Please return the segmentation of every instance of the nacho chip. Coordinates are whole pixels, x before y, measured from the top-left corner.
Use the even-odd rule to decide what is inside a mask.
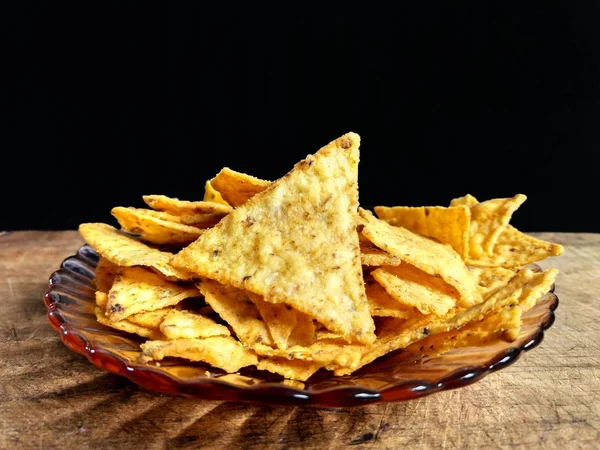
[[[267,302],[288,304],[294,308],[311,316],[350,341],[370,342],[375,338],[373,320],[369,313],[363,282],[358,239],[356,230],[358,201],[357,179],[359,156],[359,135],[348,133],[297,164],[293,170],[237,208],[193,243],[175,255],[171,263],[194,273],[262,295]]]
[[[307,314],[296,311],[296,324],[292,331],[288,340],[288,346],[308,346],[315,342],[316,327],[312,317]]]
[[[456,306],[457,291],[442,280],[404,263],[400,266],[392,267],[378,268],[371,273],[372,277],[380,284],[390,296],[406,308],[415,308],[423,314],[445,315],[448,311]]]
[[[165,315],[163,320],[160,325],[160,330],[168,340],[202,338],[216,336],[230,336],[230,331],[226,326],[219,324],[212,320],[199,314],[185,310],[178,311],[174,309]]]
[[[207,279],[203,279],[197,285],[205,300],[233,330],[239,339],[246,345],[252,345],[256,343],[262,343],[268,346],[275,345],[266,324],[263,320],[256,306],[249,297],[247,291],[230,286],[224,285],[214,280]]]
[[[79,226],[79,231],[83,239],[101,256],[116,265],[125,267],[138,266],[150,267],[171,280],[188,280],[192,278],[193,274],[183,269],[174,267],[170,263],[173,254],[155,249],[108,224],[102,223],[84,223]]]
[[[503,341],[511,342],[517,339],[521,329],[521,307],[516,305],[501,308],[498,312],[492,313],[485,317],[480,321],[473,322],[459,329],[427,337],[408,346],[405,351],[421,356],[437,356],[456,348],[469,347],[478,347],[497,343]]]
[[[281,375],[285,378],[294,380],[305,381],[322,367],[320,364],[312,362],[300,360],[290,360],[283,358],[259,358],[256,369],[269,371],[269,372]]]
[[[455,288],[459,295],[457,300],[459,305],[466,307],[482,302],[481,295],[470,277],[466,266],[456,251],[449,246],[412,232],[404,228],[393,226],[382,220],[376,218],[371,212],[360,208],[361,217],[366,221],[362,233],[375,245],[405,262],[435,277],[439,277],[451,286]]]
[[[203,201],[210,202],[220,203],[225,205],[230,206],[222,197],[220,193],[215,189],[213,187],[210,180],[207,180],[205,184],[205,189],[204,194]]]
[[[290,346],[286,349],[273,348],[262,344],[256,344],[251,347],[258,355],[273,358],[285,358],[291,360],[300,360],[313,362],[322,366],[339,367],[339,368],[356,366],[360,361],[363,344],[350,344],[344,339],[319,339],[309,346]]]
[[[162,195],[143,195],[142,197],[145,203],[151,208],[158,211],[164,211],[176,215],[188,215],[211,214],[219,214],[224,216],[232,210],[231,206],[220,203],[208,201],[192,201],[182,200]]]
[[[142,337],[152,339],[165,339],[159,329],[136,324],[127,320],[115,321],[110,320],[105,314],[105,309],[108,302],[108,296],[105,292],[97,291],[96,294],[96,303],[95,314],[98,322],[103,325],[108,327],[129,333],[135,334]]]
[[[408,307],[403,305],[395,299],[384,289],[382,285],[375,280],[371,275],[366,275],[365,280],[366,294],[369,302],[370,314],[375,317],[394,317],[404,319],[420,314],[416,308],[412,307]]]
[[[119,266],[111,262],[107,259],[103,257],[100,257],[95,271],[95,277],[94,281],[97,289],[103,292],[108,292],[114,281],[116,274],[119,270]]]
[[[137,325],[143,326],[149,328],[159,330],[161,324],[167,315],[172,311],[176,311],[175,307],[167,307],[156,310],[150,311],[146,311],[134,314],[128,316],[126,320]]]
[[[378,218],[385,221],[391,225],[405,228],[418,234],[432,238],[441,243],[450,245],[463,258],[468,257],[468,244],[471,213],[469,207],[463,205],[448,207],[435,206],[423,207],[410,207],[396,206],[392,207],[376,206],[374,210]]]
[[[450,205],[451,207],[458,206],[467,206],[469,207],[475,205],[480,202],[475,198],[475,197],[470,194],[466,194],[465,196],[457,198],[451,200]]]
[[[549,291],[553,284],[558,273],[558,269],[548,269],[543,272],[537,272],[528,268],[523,268],[506,284],[498,289],[483,302],[458,313],[448,320],[446,323],[440,324],[436,330],[444,332],[452,329],[461,327],[470,322],[476,320],[480,320],[488,313],[492,311],[496,311],[503,307],[513,305],[520,305],[524,312],[530,309],[540,297]]]
[[[395,256],[393,256],[379,248],[370,241],[361,233],[359,233],[359,241],[361,256],[361,261],[362,265],[374,267],[386,265],[392,266],[401,264],[401,259]]]
[[[141,240],[152,244],[169,245],[177,246],[186,245],[192,242],[202,234],[203,230],[198,228],[162,218],[160,218],[144,209],[129,207],[115,207],[110,211],[125,231],[139,235]]]
[[[248,296],[255,305],[268,328],[271,336],[277,347],[283,349],[287,348],[289,338],[297,323],[297,318],[296,311],[288,305],[265,302],[262,297],[254,293],[248,292]]]
[[[470,207],[471,217],[469,235],[469,247],[468,260],[477,259],[491,253],[500,235],[508,224],[513,214],[527,198],[524,194],[518,194],[511,198],[499,198],[489,200],[475,204]]]
[[[541,240],[521,232],[509,224],[500,235],[491,253],[477,258],[468,258],[467,263],[475,266],[498,267],[503,267],[507,268],[523,266],[532,263],[540,261],[550,257],[563,255],[564,247],[561,245]]]
[[[241,205],[258,193],[264,191],[272,182],[263,180],[247,174],[237,172],[225,166],[210,182],[213,188],[218,191],[224,200],[231,206],[236,207]]]
[[[233,373],[244,367],[256,365],[258,361],[257,355],[230,336],[215,336],[199,339],[182,339],[166,341],[156,340],[147,341],[141,344],[142,353],[141,360],[145,362],[152,361],[159,361],[167,357],[176,357],[194,361],[202,361],[227,372]]]
[[[111,320],[116,321],[124,319],[133,314],[148,311],[153,311],[174,305],[186,298],[198,296],[200,291],[193,285],[170,282],[154,272],[144,267],[122,267],[117,275],[108,295],[107,315]]]
[[[497,290],[506,284],[515,275],[516,271],[499,267],[469,267],[469,274],[477,286],[484,300],[486,299]]]

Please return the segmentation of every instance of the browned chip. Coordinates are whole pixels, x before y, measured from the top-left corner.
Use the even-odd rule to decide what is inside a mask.
[[[362,276],[362,270],[357,232],[359,135],[348,133],[297,164],[290,172],[237,208],[193,243],[174,256],[172,264],[208,278],[262,295],[265,301],[275,303],[287,303],[295,309],[310,315],[333,331],[338,332],[350,341],[370,342],[375,338],[373,320],[369,313]]]
[[[396,206],[392,207],[376,206],[374,210],[378,218],[385,221],[394,226],[399,226],[424,236],[430,237],[444,244],[450,245],[463,258],[468,257],[468,244],[471,213],[469,207],[462,205],[449,207],[436,206],[422,207],[412,207]]]
[[[249,199],[258,193],[266,189],[272,182],[263,180],[250,175],[235,171],[225,166],[210,182],[212,186],[228,204],[234,207],[242,205]]]
[[[163,339],[164,337],[158,328],[149,327],[131,322],[127,319],[119,321],[111,321],[105,314],[105,309],[108,302],[108,294],[97,290],[96,295],[96,303],[95,314],[98,322],[103,325],[115,329],[129,333],[135,334],[139,336],[151,339]]]
[[[166,341],[156,340],[147,341],[141,344],[142,353],[141,360],[147,362],[153,360],[159,361],[167,357],[176,357],[194,361],[202,361],[229,373],[233,373],[246,366],[256,365],[258,361],[256,354],[230,336],[215,336],[199,339],[182,339]]]
[[[148,311],[152,311],[175,305],[186,298],[198,296],[200,291],[192,284],[170,282],[163,277],[144,267],[121,267],[109,292],[107,310],[108,317],[114,321],[122,320],[133,314]]]
[[[154,244],[180,246],[189,244],[202,234],[203,230],[193,226],[184,224],[158,217],[144,209],[129,207],[115,207],[110,211],[125,231],[139,235],[141,240]]]
[[[170,263],[173,254],[152,248],[137,239],[118,230],[109,224],[101,223],[84,223],[79,226],[79,231],[84,240],[101,256],[116,265],[125,267],[138,266],[150,267],[171,280],[188,280],[192,278],[193,274],[183,269],[174,267]]]
[[[156,195],[143,195],[142,197],[145,203],[151,208],[155,210],[168,212],[175,215],[184,215],[213,214],[219,214],[223,216],[227,214],[232,210],[231,206],[226,205],[222,203],[209,201],[188,201],[170,197],[163,195]]]
[[[372,213],[361,208],[360,210],[361,216],[366,222],[362,231],[365,236],[378,247],[423,271],[435,277],[439,277],[448,284],[456,289],[459,294],[458,305],[467,307],[481,302],[482,298],[475,284],[468,274],[468,269],[458,253],[448,245],[444,245],[429,238],[419,235],[401,227],[395,227],[382,220],[376,218]]]

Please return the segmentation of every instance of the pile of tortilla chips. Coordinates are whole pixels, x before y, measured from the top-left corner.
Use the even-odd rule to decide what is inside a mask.
[[[379,206],[370,211],[360,207],[358,194],[359,136],[349,132],[297,163],[287,174],[272,183],[225,167],[205,184],[203,199],[190,201],[159,195],[142,196],[147,208],[115,207],[111,211],[121,228],[104,223],[83,223],[79,228],[82,238],[101,255],[96,273],[96,317],[101,324],[147,338],[141,345],[142,361],[151,364],[169,357],[203,362],[230,374],[247,367],[268,371],[293,380],[305,380],[321,368],[337,375],[348,375],[386,353],[401,349],[429,354],[445,352],[454,348],[517,339],[523,314],[553,285],[558,270],[535,271],[525,265],[563,253],[563,247],[528,236],[509,224],[512,215],[527,197],[522,195],[479,202],[470,195],[452,200],[448,206],[415,207]]]

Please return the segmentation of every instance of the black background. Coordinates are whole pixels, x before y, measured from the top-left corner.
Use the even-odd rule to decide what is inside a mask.
[[[1,188],[5,202],[0,214],[0,230],[76,228],[80,222],[101,221],[115,224],[109,212],[112,206],[143,206],[141,195],[159,193],[188,200],[201,200],[205,181],[225,166],[266,179],[276,179],[296,162],[349,130],[361,134],[360,197],[362,205],[445,205],[453,198],[470,192],[481,200],[523,193],[529,197],[511,222],[524,231],[600,231],[595,212],[599,205],[597,181],[600,143],[600,5],[589,2],[453,2],[349,6],[333,12],[301,3],[284,3],[279,8],[212,6],[153,8],[142,3],[127,7],[29,7],[10,15],[3,70],[10,80],[3,83],[8,98],[4,137]]]

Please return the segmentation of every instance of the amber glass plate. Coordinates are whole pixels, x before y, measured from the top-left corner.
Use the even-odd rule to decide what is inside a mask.
[[[524,314],[521,334],[515,342],[456,349],[440,356],[416,359],[399,350],[380,358],[351,375],[337,377],[326,371],[316,373],[304,383],[286,381],[277,375],[247,368],[234,375],[225,373],[209,366],[175,359],[162,361],[160,365],[138,363],[139,345],[144,339],[99,324],[94,316],[95,298],[94,273],[99,257],[91,247],[84,245],[77,254],[65,259],[58,270],[51,275],[44,297],[50,324],[58,331],[63,342],[70,349],[85,356],[100,369],[126,377],[143,387],[158,392],[216,400],[261,402],[272,404],[336,406],[354,406],[377,402],[402,401],[468,385],[495,371],[506,367],[515,362],[523,352],[533,349],[543,340],[544,331],[554,323],[554,311],[558,305],[558,299],[552,291],[540,298],[535,307]]]

